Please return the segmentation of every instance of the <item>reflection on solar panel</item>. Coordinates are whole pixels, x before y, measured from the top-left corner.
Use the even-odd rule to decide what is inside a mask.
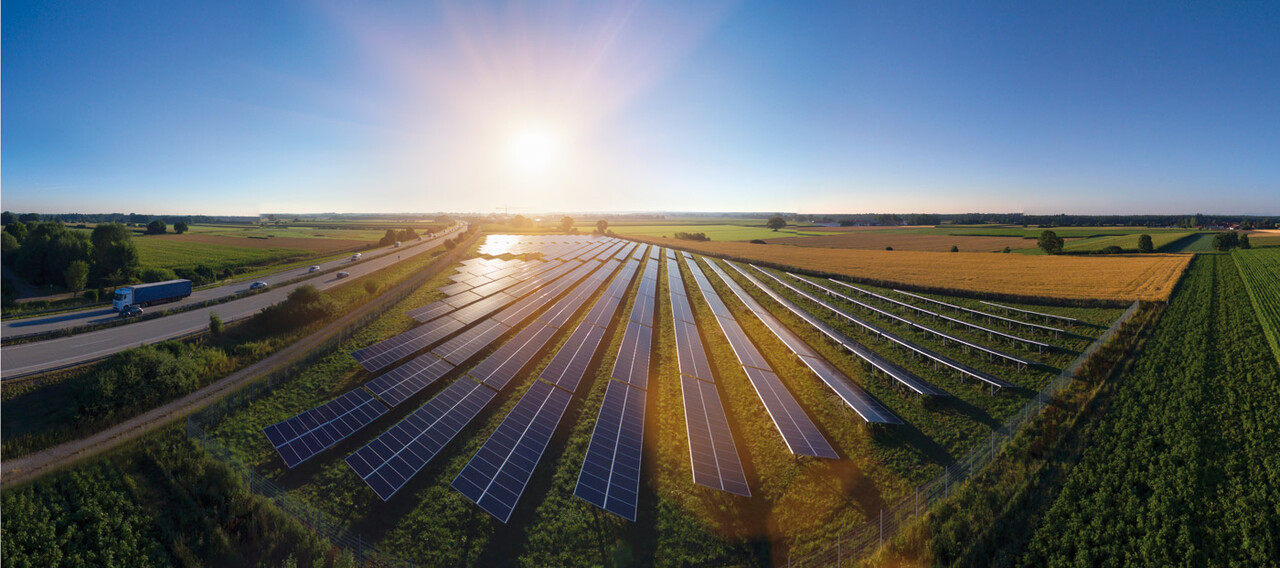
[[[469,379],[462,378],[449,385],[435,397],[384,433],[346,458],[346,462],[385,502],[399,490],[418,472],[469,422],[496,396],[496,392]]]
[[[794,454],[828,458],[839,457],[772,370],[770,366],[731,315],[716,317],[719,327],[728,340],[750,382],[788,447]],[[720,299],[696,261],[690,259],[689,269],[699,283],[703,297],[709,301],[713,298]]]
[[[402,402],[420,391],[452,370],[454,366],[431,353],[426,353],[369,381],[365,386],[381,399],[392,406],[397,406]]]
[[[468,374],[474,378],[497,390],[502,390],[540,351],[558,330],[553,327],[535,321],[521,331],[474,367]]]
[[[540,377],[570,392],[574,392],[584,375],[605,333],[605,329],[582,322],[565,343],[561,347],[548,365],[541,373]]]
[[[648,387],[649,366],[652,332],[652,328],[633,321],[627,323],[626,329],[611,376],[613,378],[643,389]]]
[[[431,351],[441,358],[455,365],[459,365],[495,341],[510,328],[492,320],[485,320],[468,330],[458,335]]]
[[[439,301],[408,311],[407,315],[422,323],[429,321],[449,313],[453,308],[447,304]]]
[[[696,325],[691,323],[677,320],[674,324],[675,338],[677,349],[677,355],[680,373],[708,381],[715,382],[707,356],[703,347]]]
[[[721,272],[715,263],[711,263],[712,267],[738,296],[743,299],[764,324],[799,356],[803,362],[849,406],[866,421],[873,423],[902,424],[902,421],[877,400],[814,351],[779,320],[756,302],[734,281]],[[728,262],[729,266],[788,309],[793,309],[795,305],[766,287],[763,283],[736,265]]]
[[[646,392],[642,390],[611,380],[607,388],[575,490],[575,495],[599,507],[632,521],[636,519],[637,502],[641,463]]]
[[[451,317],[466,324],[470,324],[488,317],[488,316],[516,299],[503,292],[499,292],[489,297],[464,307],[451,314]]]
[[[289,468],[294,467],[335,444],[388,411],[387,407],[360,388],[356,388],[316,408],[304,412],[286,420],[265,427],[263,431]]]
[[[447,296],[451,296],[471,289],[470,283],[462,282],[456,282],[439,288],[439,291]]]
[[[452,486],[500,521],[507,522],[572,396],[569,392],[536,380],[485,443],[454,480]]]
[[[462,328],[464,324],[447,316],[425,324],[366,348],[353,352],[352,356],[368,371],[377,372],[404,358],[441,340]]]
[[[748,497],[750,492],[723,408],[720,403],[715,385],[682,375],[682,389],[694,482],[701,485]]]

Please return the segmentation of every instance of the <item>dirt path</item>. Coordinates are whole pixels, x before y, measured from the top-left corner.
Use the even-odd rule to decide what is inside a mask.
[[[435,275],[454,264],[470,245],[470,242],[443,256],[428,269],[383,294],[379,299],[360,307],[305,338],[274,354],[185,396],[86,437],[71,441],[22,457],[0,462],[0,483],[7,487],[28,481],[115,447],[204,408],[243,386],[300,357],[321,345],[326,340],[370,311],[385,304],[405,287],[419,286]]]

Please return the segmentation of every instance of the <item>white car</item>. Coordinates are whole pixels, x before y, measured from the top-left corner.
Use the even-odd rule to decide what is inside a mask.
[[[267,283],[263,281],[255,281],[249,286],[249,290],[264,289],[268,287]]]
[[[318,265],[314,265],[310,267],[309,266],[308,273],[312,273],[316,272],[320,270],[320,268]]]

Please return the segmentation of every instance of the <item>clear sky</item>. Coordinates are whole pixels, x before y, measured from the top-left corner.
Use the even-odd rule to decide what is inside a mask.
[[[684,211],[1142,213],[1280,213],[1280,2],[801,2],[389,2],[75,2],[5,0],[3,7],[2,207],[12,211],[249,214],[278,212],[581,211]]]

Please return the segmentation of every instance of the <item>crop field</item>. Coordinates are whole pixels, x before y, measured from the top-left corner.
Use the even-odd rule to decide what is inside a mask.
[[[295,226],[280,227],[249,225],[200,225],[191,225],[186,235],[205,235],[230,238],[249,239],[293,239],[355,241],[365,243],[378,241],[385,233],[384,229]],[[397,227],[402,230],[408,225]]]
[[[674,237],[677,232],[704,233],[713,241],[747,241],[755,239],[766,239],[790,236],[817,235],[808,228],[798,228],[789,227],[774,231],[764,226],[762,220],[756,226],[721,224],[628,225],[616,226],[610,225],[611,229],[620,236],[663,237]]]
[[[745,243],[697,242],[669,239],[647,238],[642,240],[672,247],[866,279],[929,288],[1034,297],[1131,301],[1137,299],[1166,300],[1190,260],[1190,256],[1161,254],[1121,257],[1089,256],[1037,256],[984,253],[941,253],[910,251],[879,251],[776,246]]]
[[[1118,565],[1274,565],[1277,557],[1277,505],[1280,501],[1280,454],[1276,450],[1275,432],[1280,431],[1280,368],[1269,353],[1263,331],[1235,263],[1226,255],[1199,255],[1128,376],[1122,380],[1112,406],[1037,529],[1020,563],[1033,566],[1113,564]]]
[[[143,268],[165,268],[169,269],[192,268],[198,265],[204,265],[216,270],[246,266],[261,265],[309,257],[316,253],[310,250],[295,248],[262,248],[247,246],[233,246],[203,242],[199,240],[179,239],[151,236],[134,239]]]
[[[1213,241],[1215,232],[1206,232],[1202,233],[1193,234],[1175,242],[1168,244],[1160,252],[1173,253],[1193,253],[1214,252]]]
[[[1127,252],[1137,252],[1140,234],[1123,235],[1087,238],[1067,243],[1064,247],[1064,252],[1096,252],[1110,246],[1117,246]],[[1170,244],[1193,234],[1185,232],[1181,233],[1173,232],[1150,233],[1154,249],[1158,251]]]
[[[1278,362],[1280,362],[1280,249],[1256,249],[1252,250],[1238,250],[1231,254],[1238,268],[1264,334]]]
[[[891,247],[895,250],[949,252],[952,246],[958,247],[960,251],[971,252],[1001,252],[1007,247],[1013,250],[1036,246],[1036,240],[1017,237],[1000,237],[958,236],[891,232],[885,231],[852,231],[832,235],[771,238],[765,239],[768,244],[788,245],[823,248],[881,250]]]
[[[286,488],[290,495],[335,518],[383,550],[426,565],[507,565],[587,565],[622,564],[699,565],[786,563],[786,554],[826,547],[838,532],[873,518],[878,505],[909,495],[914,485],[942,471],[940,467],[986,438],[991,424],[998,424],[1022,406],[1024,394],[1040,387],[1119,315],[1121,309],[1024,307],[1079,318],[1087,323],[1049,341],[1066,349],[1041,353],[994,342],[979,331],[951,330],[957,336],[1021,354],[1046,366],[1018,370],[907,327],[874,320],[905,338],[1013,382],[1018,387],[993,394],[974,380],[962,381],[902,353],[781,287],[772,288],[858,341],[951,393],[955,398],[923,401],[853,358],[721,261],[696,260],[745,332],[823,434],[839,450],[840,460],[792,457],[693,282],[687,259],[680,265],[753,496],[741,498],[693,484],[664,263],[660,261],[652,363],[656,372],[650,380],[637,522],[630,523],[603,512],[572,494],[621,340],[621,326],[612,326],[541,460],[512,519],[504,525],[486,514],[449,485],[567,339],[562,332],[535,358],[531,372],[523,374],[399,493],[383,503],[342,460],[377,433],[362,432],[292,470],[286,469],[260,429],[332,398],[371,378],[348,354],[413,326],[403,311],[444,297],[437,289],[449,282],[438,277],[329,356],[302,371],[292,380],[212,425],[208,431],[238,458]],[[710,269],[712,262],[834,365],[908,423],[891,430],[868,427],[775,337]],[[433,396],[449,381],[440,381],[391,412],[405,413]],[[631,284],[618,313],[629,313],[639,282]],[[932,295],[976,310],[983,307],[973,299]],[[864,307],[832,299],[842,309],[870,318]],[[792,282],[816,294],[817,278]],[[868,301],[911,318],[909,312],[885,302]],[[585,308],[562,329],[570,329],[585,316]],[[878,294],[894,294],[887,288],[864,287]],[[981,317],[957,315],[980,325]]]

